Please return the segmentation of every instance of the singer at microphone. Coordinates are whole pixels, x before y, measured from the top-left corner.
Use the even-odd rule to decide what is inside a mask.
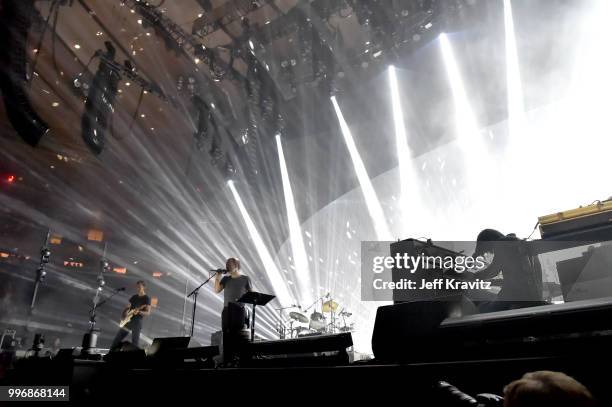
[[[224,297],[224,307],[222,313],[223,347],[223,358],[225,363],[232,363],[236,344],[240,339],[240,332],[249,326],[249,321],[248,310],[244,304],[236,302],[240,297],[247,292],[252,291],[252,285],[249,277],[241,273],[239,260],[235,258],[229,258],[226,262],[226,270],[216,270],[214,290],[217,294],[223,291]]]

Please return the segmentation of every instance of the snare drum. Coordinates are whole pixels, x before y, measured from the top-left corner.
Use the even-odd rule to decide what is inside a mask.
[[[327,324],[326,321],[326,318],[320,313],[316,311],[312,313],[310,317],[309,328],[317,332],[324,332]]]

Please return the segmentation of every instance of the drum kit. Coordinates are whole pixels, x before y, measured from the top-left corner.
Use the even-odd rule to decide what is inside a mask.
[[[340,307],[339,303],[330,298],[330,294],[328,294],[318,299],[309,307],[302,311],[299,306],[294,306],[278,309],[279,312],[285,309],[298,308],[300,311],[292,311],[288,313],[289,319],[287,323],[282,323],[282,313],[278,328],[278,332],[281,339],[301,337],[335,333],[342,332],[350,332],[354,330],[354,323],[347,324],[347,319],[351,317],[352,313]],[[315,308],[308,318],[307,312],[320,303],[320,307]]]

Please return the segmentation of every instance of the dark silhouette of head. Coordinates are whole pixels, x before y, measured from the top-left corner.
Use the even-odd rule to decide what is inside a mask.
[[[550,371],[536,371],[524,375],[521,379],[514,381],[506,386],[504,390],[504,407],[592,407],[596,406],[596,402],[589,390],[583,385],[571,377],[563,373]]]
[[[474,257],[482,255],[487,252],[493,252],[494,246],[494,242],[503,240],[506,236],[504,234],[496,230],[492,229],[483,229],[478,235],[476,242],[476,247]]]

